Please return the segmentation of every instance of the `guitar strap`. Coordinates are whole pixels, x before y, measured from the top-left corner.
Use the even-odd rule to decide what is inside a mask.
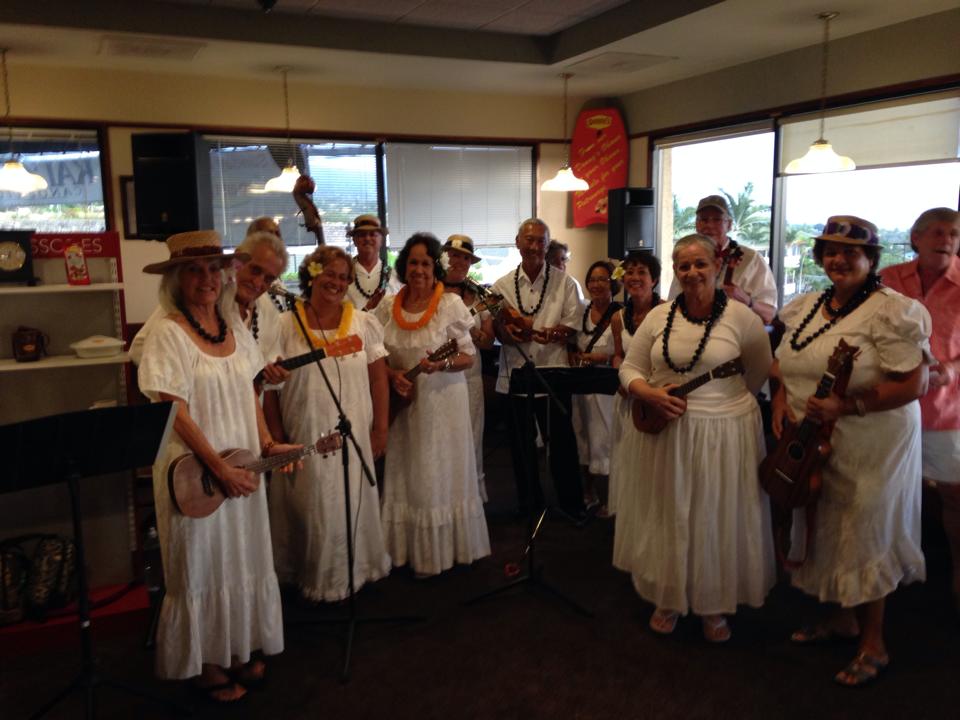
[[[605,331],[614,313],[622,307],[620,303],[616,302],[611,302],[595,327],[590,341],[583,352],[590,353]]]

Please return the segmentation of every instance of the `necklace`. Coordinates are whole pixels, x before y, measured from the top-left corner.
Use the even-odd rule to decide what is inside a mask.
[[[837,310],[833,310],[830,304],[835,292],[836,287],[832,286],[823,291],[810,311],[803,319],[790,338],[791,348],[796,352],[801,351],[817,338],[825,333],[842,319],[858,308],[873,292],[880,285],[879,278],[875,275],[871,274],[853,297]],[[831,319],[821,327],[800,342],[800,335],[806,328],[821,307],[825,308]]]
[[[392,311],[392,317],[397,326],[404,330],[411,331],[420,329],[426,326],[436,312],[442,296],[444,292],[444,286],[442,282],[437,282],[434,289],[433,294],[426,309],[418,320],[412,322],[406,320],[403,316],[403,311],[402,306],[407,297],[409,286],[405,285],[397,295],[394,300]]]
[[[363,297],[369,300],[380,288],[384,287],[389,278],[390,268],[382,263],[379,275],[378,281],[373,291],[369,292],[369,293],[364,290],[359,283],[359,274],[355,272],[354,285]],[[359,261],[356,262],[359,266]]]
[[[697,363],[702,355],[714,325],[722,315],[727,304],[726,294],[721,291],[716,290],[711,313],[707,318],[699,319],[690,317],[687,311],[684,295],[678,295],[671,305],[666,321],[663,336],[663,357],[668,366],[676,373],[684,374],[690,371]],[[674,364],[669,354],[668,345],[673,324],[678,306],[685,320],[692,323],[705,326],[703,335],[689,364],[681,367]]]
[[[624,326],[631,337],[635,334],[638,324],[634,318],[633,298],[628,296],[625,303],[624,320]],[[646,316],[647,312],[662,301],[657,293],[652,293],[650,307],[648,310],[641,315],[641,319]]]
[[[212,344],[220,344],[224,342],[227,334],[227,325],[220,312],[219,307],[215,305],[214,309],[217,320],[218,328],[218,335],[214,336],[209,334],[192,315],[183,304],[177,307],[178,308],[194,331],[203,339]]]
[[[332,340],[338,340],[347,336],[351,326],[354,308],[351,302],[344,300],[341,304],[341,318],[337,330]],[[296,312],[307,331],[314,345],[318,347],[323,347],[327,345],[330,340],[323,332],[324,337],[318,337],[310,327],[305,313],[306,304],[300,301],[296,303]],[[317,316],[315,310],[313,315]]]
[[[551,267],[549,263],[545,263],[545,275],[543,284],[538,302],[532,311],[528,311],[523,308],[520,297],[519,276],[522,265],[518,265],[514,274],[515,294],[517,307],[521,314],[527,316],[535,316],[539,311],[543,305],[550,276],[550,271]]]
[[[256,342],[258,339],[259,330],[258,323],[258,308],[254,305],[251,311],[251,331],[253,336]]]
[[[596,330],[597,325],[594,325],[593,330],[588,330],[587,324],[593,304],[592,299],[587,305],[584,312],[582,320],[582,330],[585,335]],[[610,311],[612,315],[618,307],[620,303],[612,302],[607,307],[613,306],[614,310]],[[605,313],[601,315],[601,322],[603,319]]]

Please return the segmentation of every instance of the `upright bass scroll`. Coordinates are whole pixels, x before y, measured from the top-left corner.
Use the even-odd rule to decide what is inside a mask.
[[[315,182],[309,175],[303,174],[297,179],[292,192],[295,201],[303,216],[305,228],[316,236],[318,245],[325,245],[325,240],[321,217],[312,199],[312,194],[315,190]]]

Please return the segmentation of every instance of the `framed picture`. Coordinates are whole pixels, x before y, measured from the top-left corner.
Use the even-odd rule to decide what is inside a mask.
[[[122,211],[123,231],[126,239],[142,239],[138,232],[135,197],[134,176],[119,176],[121,204],[122,202]]]

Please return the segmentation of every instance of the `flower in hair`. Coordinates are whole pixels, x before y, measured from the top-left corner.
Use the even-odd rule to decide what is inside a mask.
[[[625,272],[623,262],[614,269],[611,275],[611,280],[620,280],[624,276]]]
[[[323,273],[324,267],[321,263],[315,261],[311,261],[307,267],[308,272],[311,278],[315,278],[319,275]]]
[[[440,265],[445,272],[449,270],[450,264],[450,259],[448,253],[445,251],[441,253],[439,260]]]

